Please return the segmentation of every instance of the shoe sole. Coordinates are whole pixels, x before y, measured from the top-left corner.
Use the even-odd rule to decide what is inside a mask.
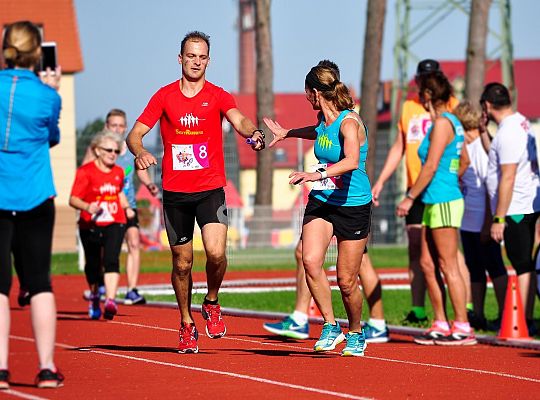
[[[223,332],[218,334],[213,335],[209,333],[208,328],[209,327],[205,327],[205,330],[208,337],[214,339],[218,339],[224,336],[225,336],[227,329],[226,331],[226,326]]]
[[[178,353],[183,354],[193,354],[198,353],[199,350],[197,346],[195,349],[178,350]]]
[[[414,343],[422,345],[435,345],[435,343],[434,339],[418,339],[414,338],[413,341]]]
[[[9,383],[5,382],[0,382],[0,390],[9,390],[10,386],[9,387]]]
[[[345,336],[343,333],[339,333],[341,334],[335,339],[334,340],[330,346],[324,347],[314,347],[314,351],[318,352],[334,350],[337,345],[341,343],[345,340]]]
[[[43,381],[39,382],[36,386],[39,388],[58,388],[63,386],[63,383],[55,380],[50,380],[52,381]]]
[[[367,343],[386,343],[390,341],[390,338],[388,337],[379,337],[375,338],[371,338],[367,339],[366,337],[365,341]]]
[[[473,345],[477,344],[477,340],[475,339],[465,339],[467,340],[451,341],[440,341],[436,340],[435,339],[434,344],[442,346],[462,346]]]
[[[286,331],[277,329],[263,325],[263,328],[268,331],[274,334],[295,339],[299,339],[301,340],[309,338],[309,334],[305,334],[293,331]]]
[[[143,299],[136,301],[131,300],[127,299],[125,299],[123,303],[125,305],[142,305],[146,303],[146,301],[147,300]]]

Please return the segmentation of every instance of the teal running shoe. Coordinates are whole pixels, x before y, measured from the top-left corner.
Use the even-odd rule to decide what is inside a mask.
[[[307,339],[309,336],[309,323],[301,324],[297,324],[289,315],[280,322],[274,323],[264,323],[263,328],[268,331],[277,335],[278,335],[295,339]]]
[[[363,331],[366,342],[371,343],[385,343],[389,341],[389,331],[386,325],[382,331],[373,326],[366,322],[363,327]]]
[[[345,347],[342,351],[342,356],[364,356],[364,352],[367,346],[366,340],[363,332],[359,333],[355,332],[347,332],[346,337],[347,343]]]
[[[337,345],[345,340],[345,337],[342,332],[339,324],[336,320],[336,326],[326,322],[323,326],[320,338],[314,345],[314,351],[329,351],[334,349]]]

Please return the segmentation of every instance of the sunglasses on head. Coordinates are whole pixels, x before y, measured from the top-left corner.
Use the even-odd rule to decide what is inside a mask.
[[[121,152],[119,151],[121,150],[117,149],[110,148],[101,147],[99,148],[109,153],[113,153],[113,152],[118,155]]]

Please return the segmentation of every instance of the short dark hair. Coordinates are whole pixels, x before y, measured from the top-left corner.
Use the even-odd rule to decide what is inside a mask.
[[[208,50],[208,55],[210,52],[210,36],[202,32],[198,31],[193,31],[186,34],[181,43],[180,55],[182,55],[183,54],[186,43],[190,40],[197,41],[203,41],[207,44]]]
[[[110,117],[117,116],[123,117],[126,122],[127,122],[127,118],[126,114],[123,110],[119,109],[112,109],[107,113],[105,121],[107,123]]]
[[[480,98],[480,103],[488,102],[496,109],[500,109],[510,107],[512,103],[509,91],[503,84],[497,82],[493,82],[487,84],[484,88],[483,92]]]

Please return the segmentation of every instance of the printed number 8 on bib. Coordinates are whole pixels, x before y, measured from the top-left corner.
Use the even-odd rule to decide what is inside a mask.
[[[207,168],[209,167],[208,150],[208,142],[203,143],[183,145],[177,144],[173,144],[171,148],[172,152],[173,170],[197,170]]]

